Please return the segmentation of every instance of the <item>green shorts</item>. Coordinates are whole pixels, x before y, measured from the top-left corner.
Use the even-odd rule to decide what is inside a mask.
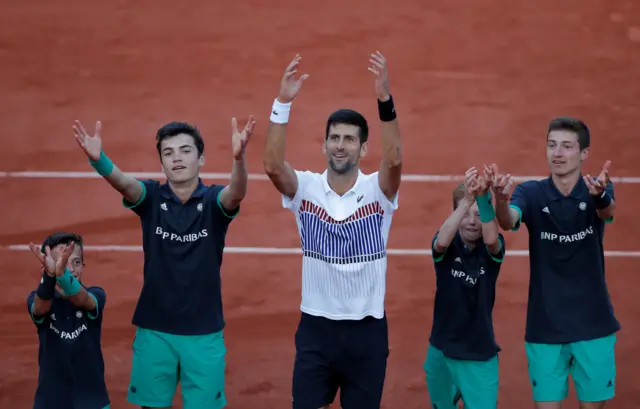
[[[447,357],[438,349],[430,345],[428,349],[426,360],[423,367],[426,373],[427,386],[432,406],[439,409],[457,409],[459,400],[463,400],[465,409],[497,409],[498,390],[499,386],[498,371],[498,356],[485,361],[458,360]]]
[[[544,344],[526,343],[530,382],[532,386],[534,400],[538,402],[557,402],[565,399],[568,394],[568,375],[572,376],[578,400],[584,402],[596,402],[609,400],[615,396],[616,365],[614,352],[616,340],[615,334],[609,336],[592,340],[563,344]]]
[[[138,328],[133,344],[133,353],[131,377],[127,397],[128,402],[135,405],[156,408],[171,407],[178,383],[181,382],[183,405],[184,409],[221,409],[227,404],[224,385],[226,348],[222,331],[213,334],[188,336],[170,334]]]

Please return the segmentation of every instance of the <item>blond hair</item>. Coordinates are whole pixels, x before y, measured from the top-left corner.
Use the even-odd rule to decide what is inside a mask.
[[[464,183],[460,183],[453,191],[452,195],[453,205],[453,210],[457,209],[459,202],[464,199],[467,194],[467,189],[465,184]]]

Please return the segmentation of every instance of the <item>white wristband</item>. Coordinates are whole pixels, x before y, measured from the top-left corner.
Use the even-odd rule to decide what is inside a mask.
[[[279,124],[284,124],[288,123],[290,110],[292,102],[287,103],[283,103],[279,102],[277,98],[274,101],[270,118],[271,122]]]

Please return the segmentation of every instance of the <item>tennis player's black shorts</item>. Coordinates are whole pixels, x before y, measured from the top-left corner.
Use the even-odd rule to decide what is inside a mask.
[[[370,316],[360,320],[332,320],[303,313],[295,337],[296,353],[293,374],[293,409],[317,409],[333,403],[339,388],[341,409],[380,409],[389,351],[388,344],[388,329],[386,315],[380,320]]]

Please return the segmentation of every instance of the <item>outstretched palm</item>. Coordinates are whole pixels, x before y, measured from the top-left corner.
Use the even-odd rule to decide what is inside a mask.
[[[96,161],[99,159],[102,150],[101,133],[101,122],[97,120],[94,135],[90,136],[80,122],[76,120],[75,125],[73,125],[75,136],[77,142],[91,160]]]
[[[249,118],[247,123],[242,131],[239,131],[238,127],[238,123],[236,117],[232,118],[232,146],[234,158],[240,160],[244,155],[246,146],[249,142],[251,136],[253,132],[256,121],[255,122],[254,118],[252,114]]]
[[[467,196],[474,198],[480,196],[484,196],[488,191],[490,187],[490,182],[487,178],[486,173],[484,176],[480,176],[478,171],[474,166],[465,172],[465,184],[467,188]]]
[[[390,97],[388,74],[386,58],[378,51],[375,53],[370,55],[370,67],[367,69],[375,75],[375,90],[379,100],[384,102],[388,100]]]
[[[508,202],[510,198],[511,194],[511,188],[513,187],[514,183],[513,179],[510,174],[504,174],[500,173],[497,164],[494,163],[490,166],[485,166],[485,171],[488,176],[492,178],[491,188],[497,201],[502,202]]]
[[[55,261],[55,272],[56,276],[61,277],[64,273],[67,267],[68,261],[70,257],[73,252],[75,246],[75,242],[71,242],[63,247],[59,252],[57,259]]]
[[[32,243],[29,246],[32,252],[40,262],[48,275],[61,277],[64,273],[67,265],[68,260],[72,253],[75,246],[73,242],[65,245],[59,251],[57,259],[54,259],[49,245],[45,247],[45,253],[42,253],[41,249]]]
[[[583,177],[583,179],[588,188],[591,195],[597,196],[601,195],[607,186],[610,181],[609,172],[611,161],[606,161],[602,170],[600,174],[597,179],[593,179],[589,173]]]
[[[56,264],[53,258],[52,259],[50,248],[47,246],[45,249],[46,253],[43,253],[39,247],[32,243],[31,242],[29,246],[32,252],[40,262],[46,273],[51,276],[55,276]]]
[[[278,101],[282,103],[289,103],[294,100],[303,83],[309,76],[308,74],[304,74],[296,79],[295,77],[301,58],[300,54],[295,56],[295,57],[286,69],[282,79],[278,97]]]

